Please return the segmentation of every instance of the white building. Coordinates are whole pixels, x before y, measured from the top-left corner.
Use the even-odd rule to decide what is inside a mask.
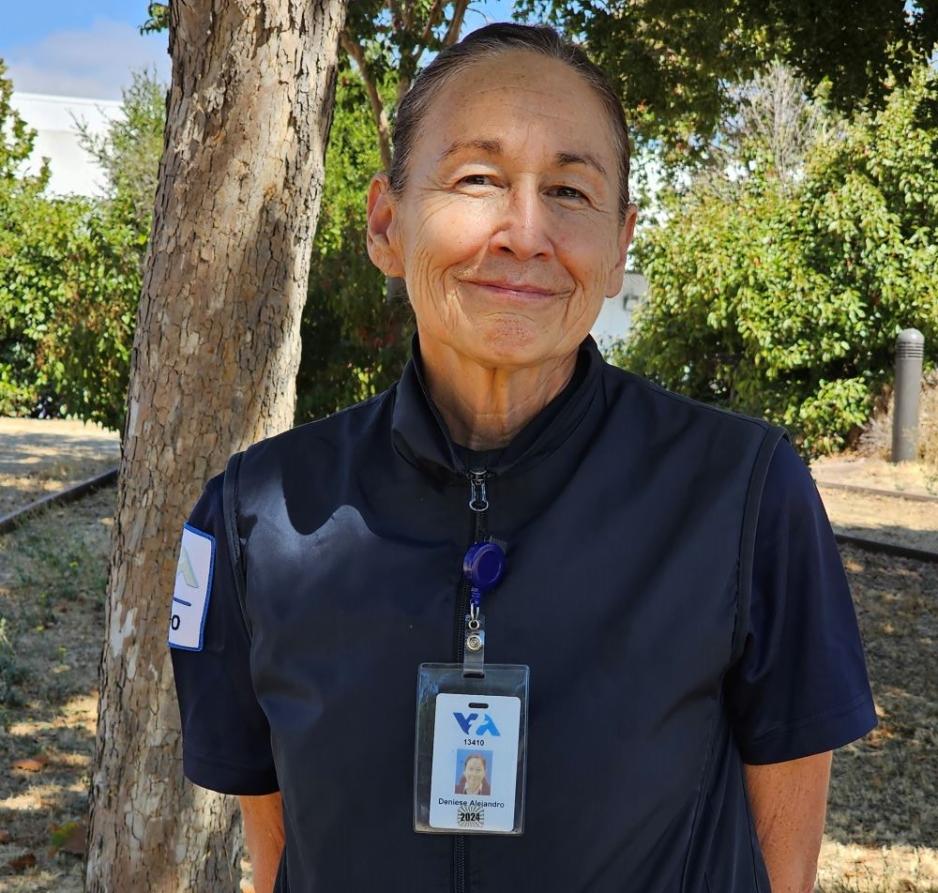
[[[122,115],[121,101],[115,100],[102,100],[29,93],[13,91],[11,106],[36,133],[32,155],[25,171],[32,173],[38,171],[43,156],[50,159],[50,192],[60,195],[75,193],[90,196],[100,195],[103,191],[104,175],[99,165],[80,145],[76,121],[86,123],[91,133],[100,135],[106,132],[109,122]]]
[[[641,301],[648,290],[648,280],[640,273],[633,271],[627,271],[624,276],[623,285],[618,295],[605,301],[591,333],[602,349],[612,340],[626,338],[630,329],[633,310]]]

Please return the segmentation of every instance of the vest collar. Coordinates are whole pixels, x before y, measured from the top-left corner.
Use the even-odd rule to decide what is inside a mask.
[[[431,398],[427,387],[420,353],[417,333],[412,338],[411,356],[395,389],[392,417],[392,440],[395,450],[409,463],[434,475],[466,475],[469,470],[462,458],[462,453],[454,445],[445,422]],[[577,369],[574,378],[560,394],[528,423],[500,453],[487,470],[494,476],[529,467],[558,448],[581,422],[597,394],[604,361],[593,338],[588,335],[578,348]],[[559,412],[553,412],[555,401],[562,401],[563,405]]]

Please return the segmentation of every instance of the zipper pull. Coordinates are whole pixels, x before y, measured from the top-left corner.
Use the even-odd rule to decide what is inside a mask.
[[[486,490],[486,479],[488,476],[488,472],[481,470],[467,472],[470,484],[470,497],[468,505],[473,512],[480,513],[485,512],[489,506]]]

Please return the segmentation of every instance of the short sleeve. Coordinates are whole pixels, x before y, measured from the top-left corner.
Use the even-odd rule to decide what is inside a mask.
[[[170,647],[183,734],[183,767],[185,776],[197,785],[226,794],[251,795],[267,794],[278,790],[267,719],[256,698],[250,672],[250,642],[234,586],[233,571],[225,534],[222,507],[222,475],[211,479],[185,525],[195,534],[214,539],[214,552],[200,645],[196,648]]]
[[[757,521],[748,628],[741,657],[725,678],[725,704],[743,760],[751,765],[783,762],[835,749],[866,734],[877,724],[853,602],[833,532],[810,472],[788,441],[783,439],[777,446],[768,469]]]

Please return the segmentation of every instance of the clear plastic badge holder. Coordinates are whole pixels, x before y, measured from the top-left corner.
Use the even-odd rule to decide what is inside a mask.
[[[417,832],[439,833],[520,835],[523,831],[526,769],[529,672],[528,666],[474,663],[468,651],[465,664],[421,663],[418,673],[414,797],[414,825]]]

